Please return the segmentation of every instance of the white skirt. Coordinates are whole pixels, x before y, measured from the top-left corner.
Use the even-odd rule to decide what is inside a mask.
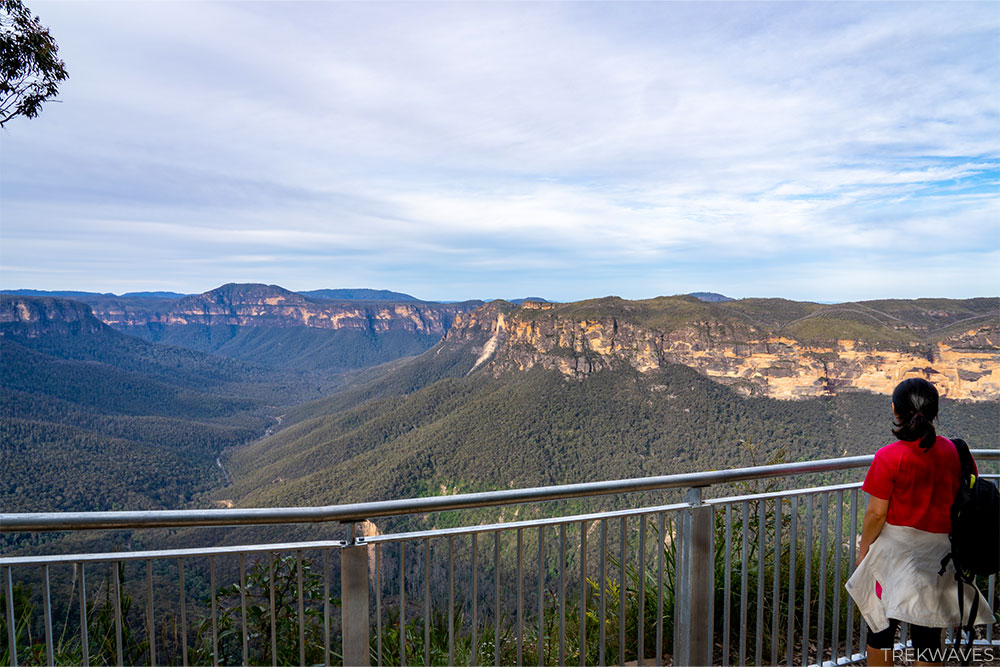
[[[864,559],[844,586],[858,606],[869,628],[876,633],[888,627],[890,618],[927,627],[953,627],[967,624],[974,596],[980,597],[975,624],[992,624],[994,620],[988,602],[974,586],[965,583],[964,608],[964,620],[960,618],[955,571],[950,560],[945,574],[938,575],[941,561],[950,550],[948,535],[931,533],[910,527],[897,526],[886,523]]]

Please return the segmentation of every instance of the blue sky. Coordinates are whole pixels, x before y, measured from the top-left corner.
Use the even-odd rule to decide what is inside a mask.
[[[71,77],[35,120],[15,119],[0,134],[0,287],[108,291],[164,290],[201,292],[227,282],[267,282],[293,289],[368,287],[404,291],[427,300],[535,296],[569,301],[611,294],[633,299],[693,291],[825,301],[936,296],[960,298],[1000,294],[1000,3],[964,3],[626,3],[46,2],[27,2],[56,38]]]

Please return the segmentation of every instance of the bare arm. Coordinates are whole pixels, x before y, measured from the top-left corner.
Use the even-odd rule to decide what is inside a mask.
[[[871,545],[879,535],[885,523],[888,511],[889,501],[878,498],[870,495],[863,522],[859,552],[857,563],[859,564],[867,554]]]

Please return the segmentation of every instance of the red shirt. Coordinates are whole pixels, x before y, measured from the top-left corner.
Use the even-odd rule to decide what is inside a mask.
[[[955,445],[948,439],[938,436],[933,446],[928,450],[921,449],[918,442],[897,441],[878,450],[866,476],[862,489],[874,497],[889,501],[887,523],[899,526],[908,526],[933,533],[949,533],[951,528],[950,509],[960,484],[961,466]]]

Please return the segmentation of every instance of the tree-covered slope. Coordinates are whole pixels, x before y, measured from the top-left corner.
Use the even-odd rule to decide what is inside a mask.
[[[20,511],[81,510],[176,507],[223,481],[215,459],[224,448],[241,444],[261,434],[271,420],[264,401],[303,395],[302,387],[263,368],[231,359],[211,357],[181,348],[155,345],[117,332],[95,319],[84,304],[57,299],[3,297],[0,303],[0,454],[5,466],[0,493],[0,507]]]
[[[20,419],[0,418],[0,447],[4,464],[4,474],[0,476],[0,505],[8,512],[132,510],[177,508],[222,482],[223,474],[214,464],[213,447],[198,441],[152,444],[142,439],[129,439],[110,436],[100,431],[69,425]]]
[[[164,326],[155,324],[124,328],[126,332],[152,342],[185,348],[203,353],[238,359],[275,368],[303,372],[338,372],[381,364],[397,358],[421,354],[440,340],[440,335],[401,331],[375,333],[352,329],[335,330],[300,326],[290,327],[268,327],[225,325],[191,324]]]
[[[325,416],[308,417],[267,439],[232,454],[235,485],[218,492],[248,506],[327,504],[471,490],[557,484],[722,468],[744,462],[741,444],[753,440],[765,455],[783,449],[790,461],[868,453],[891,440],[888,404],[884,396],[860,393],[803,401],[743,397],[685,367],[674,365],[645,374],[626,367],[593,373],[582,381],[568,380],[557,372],[538,369],[494,377],[486,373],[442,378],[408,394],[382,395]],[[943,433],[963,435],[974,442],[988,443],[995,435],[996,404],[947,402],[943,411]]]

